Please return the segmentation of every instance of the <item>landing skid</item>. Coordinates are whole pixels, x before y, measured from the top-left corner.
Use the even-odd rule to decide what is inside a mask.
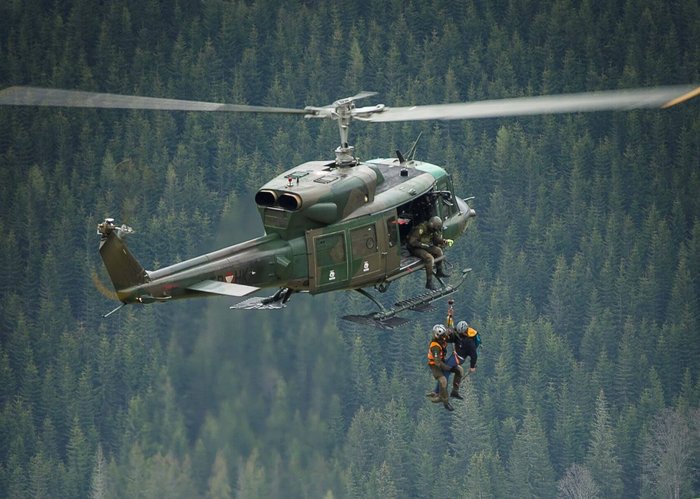
[[[280,309],[286,307],[287,302],[291,296],[293,290],[289,288],[280,288],[274,295],[267,297],[253,297],[231,306],[230,309]]]
[[[361,315],[347,315],[342,317],[342,319],[354,322],[361,324],[374,326],[384,329],[391,330],[410,321],[396,315],[407,310],[423,312],[432,309],[430,304],[434,301],[454,293],[462,284],[471,270],[471,267],[462,271],[462,274],[456,282],[445,285],[439,289],[434,291],[428,291],[412,298],[395,303],[392,308],[387,309],[368,292],[363,289],[356,290],[368,298],[377,305],[380,311],[371,314]]]

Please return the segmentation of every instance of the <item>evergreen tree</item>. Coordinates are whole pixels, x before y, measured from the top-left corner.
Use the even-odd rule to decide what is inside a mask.
[[[515,497],[542,498],[555,496],[555,486],[554,471],[551,465],[546,437],[539,418],[533,412],[528,412],[525,416],[522,425],[514,439],[513,444],[508,460],[508,473],[507,477],[508,495]]]
[[[41,498],[49,498],[54,496],[57,492],[53,487],[57,485],[53,475],[52,462],[43,455],[40,451],[32,457],[30,461],[29,472],[28,494],[32,497]]]
[[[229,481],[228,474],[228,466],[223,454],[220,450],[216,456],[212,470],[211,476],[209,480],[207,496],[212,499],[229,499],[233,498],[232,491]]]
[[[468,471],[465,475],[465,497],[482,498],[494,498],[506,496],[506,476],[499,454],[493,454],[491,450],[486,451],[482,450],[473,454],[469,460]]]
[[[588,448],[585,459],[585,465],[590,471],[593,479],[600,488],[602,497],[620,497],[623,491],[623,485],[621,475],[622,469],[619,460],[615,443],[613,429],[610,419],[608,405],[603,391],[601,390],[596,401],[594,416]]]
[[[79,419],[76,416],[73,420],[70,436],[66,449],[68,479],[67,483],[69,495],[76,497],[84,497],[87,493],[90,483],[91,461],[92,451],[89,446],[89,443],[80,425]]]
[[[568,383],[562,383],[556,396],[553,427],[550,433],[551,443],[552,464],[557,472],[561,473],[569,463],[574,463],[582,461],[585,448],[585,418],[580,401],[575,398]]]
[[[267,479],[265,469],[258,462],[258,452],[256,448],[244,463],[241,463],[238,468],[239,470],[238,475],[236,497],[250,499],[267,496]]]
[[[89,494],[91,499],[104,499],[108,497],[108,490],[107,463],[102,450],[102,446],[98,444],[95,456],[90,485],[90,492]]]

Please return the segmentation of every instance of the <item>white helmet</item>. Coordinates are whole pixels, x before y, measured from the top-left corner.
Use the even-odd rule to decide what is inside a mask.
[[[467,322],[465,321],[461,321],[457,323],[456,329],[458,333],[462,334],[466,333],[469,326]]]
[[[437,324],[435,325],[434,325],[432,330],[434,339],[437,339],[447,334],[447,330],[445,326],[441,324]]]

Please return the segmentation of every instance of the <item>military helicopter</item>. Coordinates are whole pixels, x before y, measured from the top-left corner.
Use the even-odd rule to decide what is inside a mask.
[[[462,284],[470,269],[463,270],[454,283],[440,280],[441,288],[422,293],[387,308],[369,292],[370,287],[384,293],[392,282],[424,267],[421,259],[410,255],[405,245],[410,229],[436,215],[443,220],[443,236],[454,240],[464,234],[476,213],[465,198],[456,195],[450,174],[440,166],[415,160],[416,142],[405,156],[397,150],[396,157],[359,161],[347,139],[352,121],[379,122],[468,119],[611,110],[670,107],[700,94],[700,86],[683,85],[595,92],[393,108],[381,104],[357,108],[355,101],[377,95],[373,92],[361,92],[326,106],[298,109],[228,104],[31,87],[10,87],[0,91],[0,105],[48,106],[179,111],[207,111],[294,114],[310,119],[333,119],[339,124],[340,141],[333,161],[311,161],[295,166],[262,185],[254,197],[266,233],[260,237],[153,271],[146,271],[126,246],[125,236],[134,231],[108,217],[97,225],[100,253],[121,305],[103,316],[109,316],[127,304],[147,304],[197,296],[220,295],[243,298],[265,288],[277,289],[273,296],[248,298],[230,308],[264,309],[284,307],[294,293],[305,292],[316,294],[340,290],[356,290],[371,300],[380,310],[366,315],[347,315],[344,319],[391,329],[407,321],[396,314],[408,310],[420,311],[438,299],[453,293]]]

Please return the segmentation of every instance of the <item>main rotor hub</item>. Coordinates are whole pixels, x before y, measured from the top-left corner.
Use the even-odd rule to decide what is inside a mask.
[[[374,92],[362,92],[354,96],[338,100],[329,106],[321,107],[306,107],[305,109],[309,114],[304,116],[308,118],[327,118],[336,120],[338,123],[340,138],[340,146],[335,150],[336,158],[335,162],[336,166],[353,166],[358,163],[354,155],[354,147],[349,145],[348,140],[349,130],[349,126],[354,117],[360,119],[371,114],[384,111],[385,106],[382,104],[360,108],[356,108],[355,101],[359,99],[371,96],[377,94]]]
[[[357,164],[357,159],[354,155],[354,146],[349,146],[346,142],[345,146],[339,146],[335,151],[336,158],[335,161],[336,166],[342,167],[353,166]]]

